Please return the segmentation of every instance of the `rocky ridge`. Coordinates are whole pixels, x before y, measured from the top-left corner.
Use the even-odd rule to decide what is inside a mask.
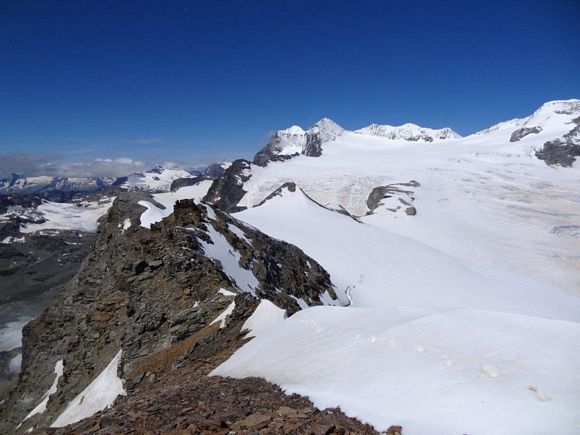
[[[122,356],[118,371],[124,383],[128,398],[160,393],[154,386],[159,382],[176,382],[182,368],[201,363],[205,374],[243,343],[245,334],[240,332],[241,326],[255,308],[260,298],[268,299],[291,315],[305,305],[328,303],[339,304],[326,271],[296,247],[273,239],[239,222],[217,209],[188,200],[178,201],[174,213],[148,230],[138,225],[143,208],[137,203],[148,194],[131,192],[120,195],[99,226],[95,248],[86,258],[79,272],[44,313],[24,328],[22,369],[18,384],[3,406],[1,432],[12,431],[40,401],[54,379],[56,361],[63,360],[64,372],[47,403],[47,410],[25,420],[19,430],[49,426],[72,399],[100,373],[121,348]],[[229,259],[227,252],[221,260],[210,256],[215,247],[225,243],[228,252],[233,255],[239,268],[255,277],[257,286],[244,293],[242,283],[235,280],[230,269],[222,262]],[[233,305],[231,312],[221,323],[213,321]],[[269,394],[282,397],[274,386],[266,383]],[[127,216],[133,223],[127,230],[121,226]],[[207,388],[198,385],[191,388]]]

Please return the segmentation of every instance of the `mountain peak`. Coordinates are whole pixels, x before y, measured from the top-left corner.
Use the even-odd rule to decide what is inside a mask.
[[[282,161],[300,155],[315,157],[322,155],[322,144],[333,140],[340,136],[344,130],[341,126],[328,118],[323,118],[307,131],[304,131],[301,127],[294,125],[286,129],[277,131],[273,133],[268,144],[263,149],[258,152],[254,158],[254,163],[260,165],[264,165],[271,161]]]
[[[508,134],[512,134],[518,129],[529,129],[533,128],[539,131],[548,128],[561,126],[571,121],[580,116],[580,99],[570,99],[568,100],[553,100],[544,103],[530,115],[522,118],[516,118],[498,123],[475,133],[477,135],[484,135],[500,131],[504,131]],[[570,130],[575,127],[574,123],[570,126]]]
[[[301,127],[296,125],[292,125],[292,126],[288,128],[283,130],[280,130],[276,133],[280,134],[291,135],[301,135],[305,134],[305,132]]]
[[[384,125],[378,124],[372,124],[366,127],[353,131],[357,134],[377,136],[385,138],[389,140],[401,140],[417,142],[417,141],[428,142],[440,141],[460,138],[461,136],[450,128],[435,129],[427,128],[411,123],[406,123],[399,126]]]

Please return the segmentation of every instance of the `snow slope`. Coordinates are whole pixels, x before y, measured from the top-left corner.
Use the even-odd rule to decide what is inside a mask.
[[[467,265],[462,261],[414,239],[400,235],[371,224],[360,223],[349,217],[326,209],[313,202],[298,188],[294,193],[284,188],[281,195],[274,197],[261,206],[239,212],[235,216],[271,236],[294,244],[319,262],[330,274],[338,293],[348,294],[354,307],[380,307],[401,306],[433,309],[466,308],[504,312],[572,321],[580,321],[580,297],[551,285],[508,272]]]
[[[326,267],[339,291],[347,292],[352,300],[352,307],[319,307],[306,309],[284,321],[261,322],[255,338],[214,371],[214,375],[239,377],[261,376],[282,386],[286,391],[308,395],[318,407],[340,406],[345,412],[384,430],[391,424],[402,424],[407,434],[430,434],[545,433],[549,430],[573,434],[580,424],[576,409],[580,399],[580,373],[577,361],[580,354],[580,298],[566,291],[519,276],[473,268],[422,243],[328,210],[316,204],[297,189],[294,193],[287,190],[262,205],[235,215],[270,235],[295,244]]]
[[[571,121],[580,115],[579,100],[548,102],[529,117],[506,122],[464,138],[450,138],[438,143],[399,140],[345,131],[325,147],[320,158],[301,156],[282,162],[272,161],[265,167],[252,166],[250,179],[242,186],[247,193],[239,205],[251,207],[235,216],[271,236],[297,245],[329,271],[338,294],[351,300],[350,307],[309,307],[287,319],[265,319],[254,333],[255,337],[212,374],[237,377],[262,376],[289,391],[307,395],[320,407],[336,406],[382,430],[393,424],[401,424],[406,434],[580,434],[580,264],[580,165],[571,168],[551,167],[535,158],[534,151],[548,141],[568,133],[576,125]],[[375,187],[417,180],[421,185],[410,188],[416,216],[393,213],[382,204],[370,215],[366,200]],[[285,182],[294,182],[306,192],[285,190],[253,208]],[[340,206],[359,217],[358,221],[323,207],[316,203]],[[510,142],[515,130],[535,127],[533,132]]]
[[[167,167],[158,166],[146,172],[133,174],[127,177],[127,181],[121,185],[124,188],[134,190],[142,190],[150,192],[166,192],[170,190],[171,185],[174,180],[182,178],[193,178],[193,175],[189,172],[176,166],[171,165]]]
[[[383,430],[394,424],[402,425],[407,435],[471,434],[577,434],[580,429],[580,372],[577,361],[580,357],[580,324],[517,315],[465,309],[430,312],[415,310],[324,307],[317,307],[302,311],[282,322],[272,325],[267,333],[259,334],[212,374],[237,377],[261,376],[282,386],[287,392],[308,395],[319,408],[340,406],[343,411]]]
[[[242,327],[242,331],[250,331],[245,337],[254,337],[258,334],[265,334],[269,328],[283,321],[287,316],[286,311],[278,307],[268,300],[262,299],[254,312],[246,321]]]
[[[50,396],[56,393],[59,379],[63,374],[63,360],[60,360],[56,363],[54,371],[55,375],[55,379],[53,383],[49,389],[45,394],[41,402],[24,418],[23,422],[32,416],[36,414],[41,414],[45,412]]]
[[[254,294],[259,287],[259,283],[252,270],[241,267],[240,262],[241,255],[228,241],[220,232],[216,231],[210,222],[207,226],[207,233],[211,240],[211,244],[199,238],[197,240],[202,246],[206,256],[212,259],[220,262],[223,272],[235,282],[238,289],[243,292],[247,292]],[[211,208],[207,206],[207,211]]]
[[[42,218],[46,221],[41,223],[30,223],[20,229],[21,233],[30,233],[45,230],[76,230],[94,232],[97,228],[97,222],[99,218],[107,213],[115,198],[113,197],[107,197],[97,201],[92,202],[86,201],[67,203],[60,203],[45,201],[37,207],[36,211],[42,214]]]
[[[212,180],[204,180],[194,185],[181,188],[174,192],[166,192],[152,195],[156,202],[165,207],[163,209],[148,201],[141,201],[138,203],[147,209],[141,216],[141,227],[150,228],[151,224],[158,222],[172,213],[176,201],[184,199],[192,199],[196,202],[200,202],[207,192],[212,183]]]
[[[250,179],[242,185],[246,193],[238,205],[249,207],[257,205],[285,182],[294,182],[318,203],[342,206],[355,216],[365,216],[369,210],[366,201],[374,187],[416,180],[422,185],[415,192],[417,216],[374,215],[363,219],[369,223],[415,239],[452,256],[460,258],[472,264],[513,271],[574,291],[580,290],[580,257],[574,253],[580,251],[580,240],[569,232],[565,234],[557,228],[578,226],[580,219],[580,166],[577,162],[573,168],[550,167],[533,156],[534,150],[551,140],[569,132],[574,126],[572,119],[580,116],[580,100],[547,103],[516,126],[501,125],[486,132],[438,143],[411,142],[345,132],[324,146],[321,157],[299,156],[285,162],[271,162],[265,167],[252,166]],[[510,142],[511,133],[524,124],[543,127],[539,134],[531,134],[516,142]]]
[[[102,372],[76,397],[71,401],[63,412],[53,423],[50,427],[62,427],[84,419],[112,405],[116,398],[120,395],[126,395],[122,381],[117,374],[118,367],[121,359],[122,351],[120,350]]]

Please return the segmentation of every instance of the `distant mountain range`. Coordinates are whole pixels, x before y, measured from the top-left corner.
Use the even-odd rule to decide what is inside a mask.
[[[177,167],[169,167],[157,166],[147,171],[120,177],[68,177],[36,176],[30,177],[14,174],[9,178],[0,179],[0,195],[14,194],[18,195],[47,194],[56,192],[71,193],[86,193],[95,192],[107,187],[116,187],[120,189],[142,191],[153,193],[169,191],[174,181],[192,179],[211,179],[219,176],[227,164],[213,164],[203,170],[188,170]]]

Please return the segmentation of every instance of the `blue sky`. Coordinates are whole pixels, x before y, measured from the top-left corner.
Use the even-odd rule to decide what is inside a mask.
[[[374,123],[398,124],[412,122],[431,127],[450,126],[464,135],[505,119],[529,114],[547,100],[580,97],[580,57],[579,2],[571,1],[297,1],[106,1],[48,1],[5,0],[0,2],[0,155],[24,154],[41,159],[78,160],[127,157],[148,163],[168,160],[191,164],[226,158],[249,157],[266,142],[270,131],[296,124],[307,127],[326,115],[350,130]]]

